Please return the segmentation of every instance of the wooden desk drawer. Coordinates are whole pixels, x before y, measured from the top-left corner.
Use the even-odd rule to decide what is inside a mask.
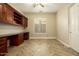
[[[24,41],[23,37],[23,33],[15,35],[13,35],[8,37],[8,38],[10,42],[10,46],[17,46],[23,43]]]
[[[4,43],[4,45],[1,45],[0,48],[0,53],[7,53],[7,47]]]
[[[2,56],[6,54],[7,52],[7,38],[5,37],[0,37],[0,56]]]
[[[8,41],[7,40],[6,38],[0,38],[0,45],[4,44]]]

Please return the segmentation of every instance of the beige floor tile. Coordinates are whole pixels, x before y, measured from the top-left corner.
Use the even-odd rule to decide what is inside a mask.
[[[78,53],[72,49],[65,46],[58,41],[53,39],[52,40],[46,39],[47,40],[43,39],[39,39],[35,40],[37,39],[33,39],[31,40],[25,40],[24,43],[18,46],[10,47],[8,49],[8,54],[7,52],[6,56],[79,56],[79,53]]]

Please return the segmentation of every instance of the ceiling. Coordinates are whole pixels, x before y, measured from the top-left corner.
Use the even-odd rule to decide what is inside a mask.
[[[42,3],[44,6],[44,8],[40,6],[36,6],[34,9],[33,3],[9,3],[12,5],[17,9],[18,9],[22,12],[27,13],[37,13],[41,12],[46,13],[54,13],[58,11],[64,4],[65,3]]]

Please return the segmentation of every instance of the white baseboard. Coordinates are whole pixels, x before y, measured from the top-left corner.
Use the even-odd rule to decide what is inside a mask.
[[[57,40],[67,47],[70,47],[70,45],[66,43],[59,39],[57,39]]]
[[[56,39],[56,37],[30,37],[30,39]]]

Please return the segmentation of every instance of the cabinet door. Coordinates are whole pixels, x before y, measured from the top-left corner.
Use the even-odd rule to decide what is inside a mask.
[[[7,52],[7,38],[5,37],[1,37],[0,40],[0,56],[3,55],[5,55]]]
[[[23,39],[23,34],[16,34],[18,35],[13,35],[8,37],[8,38],[10,41],[10,45],[13,46],[17,46],[21,44],[24,40]]]
[[[0,19],[2,19],[2,4],[0,4]]]
[[[27,33],[24,33],[24,40],[28,40],[29,38],[29,32],[25,32]]]
[[[0,22],[5,22],[4,17],[4,13],[5,15],[4,10],[4,4],[0,3]]]
[[[19,42],[20,44],[24,41],[22,32],[21,34],[18,35]]]
[[[24,17],[23,17],[22,21],[23,19],[23,25],[25,29],[28,25],[28,19]]]
[[[23,16],[22,18],[22,24],[25,29],[25,20]]]
[[[5,19],[7,23],[9,23],[13,24],[14,21],[13,20],[14,16],[13,18],[13,12],[11,8],[9,6],[5,5],[4,4],[5,15]]]

